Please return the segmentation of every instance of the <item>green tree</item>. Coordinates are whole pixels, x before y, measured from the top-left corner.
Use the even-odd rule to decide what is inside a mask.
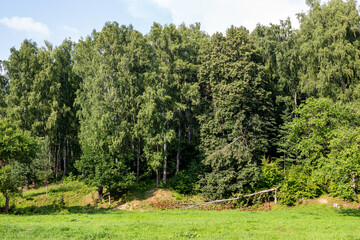
[[[63,171],[65,174],[66,168],[66,159],[73,158],[79,151],[77,145],[77,136],[78,125],[73,105],[76,91],[78,87],[80,80],[72,71],[72,58],[70,54],[72,49],[72,43],[66,40],[60,47],[54,48],[50,43],[46,42],[45,47],[38,49],[35,43],[25,40],[19,50],[12,48],[9,60],[5,62],[5,69],[10,81],[7,97],[7,116],[11,119],[23,130],[30,131],[35,136],[40,137],[49,141],[48,152],[44,153],[44,158],[49,160],[56,176],[60,168],[60,158],[62,158],[64,163]],[[30,175],[35,175],[35,169],[30,165],[26,173],[26,189]]]
[[[6,100],[7,104],[7,116],[17,125],[24,130],[32,131],[32,122],[35,117],[33,113],[36,109],[36,107],[30,104],[30,101],[33,83],[35,80],[36,74],[39,72],[40,66],[37,60],[38,49],[36,43],[26,40],[22,44],[19,50],[13,48],[10,50],[11,54],[8,61],[4,61],[4,65],[6,73],[11,82],[9,89],[9,93]]]
[[[199,86],[197,76],[198,68],[200,64],[198,60],[198,55],[200,47],[206,35],[200,31],[200,24],[191,25],[188,27],[183,24],[178,27],[177,31],[180,35],[181,41],[174,65],[175,82],[175,88],[177,93],[174,97],[181,105],[180,109],[178,109],[175,116],[175,120],[173,124],[176,132],[177,143],[176,154],[176,160],[175,175],[177,175],[180,170],[180,160],[182,155],[181,152],[183,147],[192,151],[190,152],[195,152],[194,146],[196,142],[194,135],[197,126],[195,117],[196,109],[200,102]],[[185,160],[182,165],[185,165]]]
[[[5,212],[7,213],[9,209],[9,198],[18,192],[18,188],[23,181],[23,175],[19,174],[19,166],[21,173],[21,168],[31,163],[32,158],[34,158],[37,150],[37,145],[34,138],[29,135],[29,133],[24,132],[14,125],[10,124],[6,119],[0,119],[0,192],[4,195],[5,199]]]
[[[53,68],[55,75],[53,79],[58,83],[57,93],[56,115],[56,123],[54,133],[51,137],[50,141],[55,155],[55,164],[57,169],[62,169],[63,175],[65,177],[68,168],[72,171],[74,171],[73,166],[75,159],[78,159],[80,154],[80,148],[78,140],[79,122],[76,114],[78,109],[74,105],[76,95],[76,91],[80,88],[81,78],[75,74],[73,69],[74,61],[72,55],[73,47],[74,43],[68,40],[64,40],[62,44],[54,49],[53,54],[54,67]],[[55,174],[57,175],[57,170]]]
[[[198,104],[199,96],[197,78],[197,71],[198,63],[197,54],[202,39],[204,35],[200,30],[199,24],[187,27],[183,24],[178,27],[172,24],[163,27],[159,24],[155,23],[152,28],[148,37],[152,47],[153,59],[151,73],[147,79],[146,84],[145,92],[143,93],[141,109],[139,113],[139,130],[141,127],[144,140],[144,152],[149,164],[150,168],[156,172],[158,185],[160,181],[160,168],[163,167],[163,184],[166,184],[169,173],[173,171],[168,166],[174,166],[175,175],[179,172],[180,166],[181,151],[185,143],[190,146],[193,135],[194,121],[193,106]],[[175,157],[177,161],[173,161]]]
[[[360,130],[359,123],[354,126],[343,126],[333,131],[333,137],[330,142],[329,147],[332,149],[328,156],[327,163],[322,170],[327,173],[326,178],[329,183],[329,192],[333,195],[342,197],[349,200],[358,200],[357,194],[358,192],[358,185],[360,173],[360,147],[359,143],[360,139]]]
[[[201,148],[204,154],[207,169],[203,182],[203,193],[210,198],[225,197],[233,193],[248,191],[255,187],[259,179],[260,173],[258,166],[261,155],[265,154],[269,146],[269,136],[273,130],[272,99],[271,92],[268,88],[268,77],[264,69],[264,65],[259,51],[251,40],[247,31],[243,28],[230,27],[227,31],[226,37],[216,33],[208,43],[204,45],[200,59],[202,64],[199,70],[199,76],[203,94],[207,98],[208,104],[204,109],[203,115],[199,116],[201,127]]]
[[[359,42],[359,25],[360,17],[356,1],[352,0],[348,1],[336,0],[332,0],[327,3],[323,4],[318,0],[307,1],[311,8],[307,14],[300,14],[300,30],[299,34],[300,52],[299,58],[301,62],[301,68],[299,71],[301,91],[309,96],[320,96],[336,98],[347,89],[352,84],[358,82],[360,74],[359,71],[360,57]]]
[[[328,98],[308,98],[305,103],[300,105],[296,111],[297,117],[290,122],[285,124],[286,131],[285,140],[287,144],[286,150],[288,151],[287,158],[288,167],[283,192],[289,191],[289,189],[295,189],[300,192],[299,197],[315,197],[325,192],[329,192],[334,195],[350,199],[356,199],[357,183],[359,174],[358,161],[358,153],[359,123],[358,108],[354,108],[351,104],[347,103],[335,102]],[[297,178],[302,180],[302,184],[296,181]],[[287,194],[284,193],[285,199]]]
[[[139,135],[135,130],[138,102],[138,98],[143,90],[143,75],[150,63],[146,54],[148,50],[144,37],[130,26],[120,26],[115,22],[106,24],[101,32],[94,31],[90,37],[79,42],[75,47],[74,57],[76,62],[75,69],[83,81],[75,103],[79,106],[80,130],[79,138],[83,154],[77,163],[77,167],[84,175],[87,182],[98,187],[98,192],[101,196],[103,187],[107,187],[110,192],[128,187],[132,184],[134,175],[130,168],[131,164],[139,150],[135,146],[139,141]]]
[[[269,26],[258,25],[251,34],[252,37],[261,49],[265,64],[265,68],[271,78],[271,86],[273,90],[276,101],[281,114],[284,110],[290,112],[297,107],[299,100],[301,100],[299,85],[299,78],[298,73],[300,68],[299,53],[297,49],[298,45],[298,32],[292,28],[290,18],[284,21],[280,21],[279,25],[272,24]]]
[[[36,118],[40,116],[39,111],[37,111],[41,108],[36,99],[36,94],[34,91],[34,83],[40,70],[40,65],[37,57],[38,51],[37,44],[28,40],[24,40],[19,50],[12,48],[8,61],[4,61],[4,68],[10,82],[6,99],[6,115],[14,124],[18,126],[24,131],[30,131],[34,135],[43,137],[45,136],[33,131],[38,128],[34,124]],[[31,165],[27,165],[22,174],[26,175],[25,182],[25,188],[27,188],[29,174],[32,172]],[[40,124],[40,121],[36,122]]]

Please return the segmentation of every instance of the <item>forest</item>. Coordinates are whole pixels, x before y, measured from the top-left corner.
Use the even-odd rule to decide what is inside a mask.
[[[168,187],[185,194],[200,194],[208,200],[221,199],[271,188],[279,187],[279,201],[290,206],[302,198],[313,198],[326,194],[352,201],[358,201],[360,169],[360,23],[359,7],[355,0],[331,0],[325,3],[318,0],[306,0],[311,10],[297,15],[301,26],[295,30],[289,19],[267,26],[259,25],[251,32],[243,27],[230,26],[225,33],[216,33],[210,36],[196,23],[192,25],[161,25],[155,22],[147,34],[143,34],[130,26],[121,25],[116,22],[106,22],[101,31],[95,31],[76,42],[66,39],[57,47],[46,41],[43,48],[31,40],[24,40],[19,49],[11,48],[9,59],[1,61],[0,90],[0,191],[5,198],[5,211],[9,211],[9,202],[21,189],[60,182],[66,176],[73,176],[91,186],[96,187],[99,199],[106,192],[110,198],[140,183],[156,183],[157,187]]]

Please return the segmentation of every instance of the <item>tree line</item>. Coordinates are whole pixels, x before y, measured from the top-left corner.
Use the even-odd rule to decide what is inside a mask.
[[[311,198],[325,193],[357,201],[358,178],[360,174],[360,84],[360,17],[356,1],[332,0],[323,4],[317,0],[308,0],[309,12],[298,14],[300,29],[293,29],[289,19],[269,26],[258,25],[251,33],[243,27],[229,27],[225,34],[217,33],[210,36],[200,29],[200,25],[162,25],[154,23],[148,34],[144,35],[132,27],[108,22],[100,32],[95,31],[77,42],[66,40],[58,47],[47,42],[40,48],[32,40],[25,40],[19,49],[12,48],[9,59],[1,62],[5,74],[0,76],[0,191],[6,198],[5,210],[9,209],[9,199],[21,187],[28,189],[30,184],[35,185],[61,181],[69,173],[98,188],[99,198],[105,190],[110,197],[142,182],[154,181],[157,186],[169,186],[183,193],[200,192],[208,199],[217,199],[279,186],[279,200],[289,205],[304,197]]]

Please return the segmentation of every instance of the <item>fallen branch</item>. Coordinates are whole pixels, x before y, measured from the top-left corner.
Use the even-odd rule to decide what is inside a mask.
[[[279,187],[276,187],[276,188],[264,190],[259,192],[253,193],[251,194],[245,195],[242,197],[248,197],[260,194],[269,192],[273,191],[277,191]]]
[[[245,195],[239,196],[241,197],[226,199],[216,200],[208,202],[194,204],[190,203],[178,204],[181,206],[185,206],[186,208],[190,208],[200,206],[216,203],[231,201],[238,200],[245,197],[249,197],[254,196],[256,195],[265,193],[275,191],[275,205],[277,202],[277,191],[279,187],[276,187],[276,188],[264,190],[258,192]]]

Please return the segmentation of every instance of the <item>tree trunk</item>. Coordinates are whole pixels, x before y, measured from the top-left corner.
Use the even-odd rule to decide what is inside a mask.
[[[163,177],[163,185],[166,185],[167,177],[167,141],[164,141],[164,162]]]
[[[297,106],[297,97],[296,88],[294,88],[294,104],[296,106],[294,106],[296,110]]]
[[[66,167],[67,163],[66,159],[67,161],[66,156],[67,155],[66,148],[66,143],[65,145],[66,138],[64,139],[63,154],[63,181],[66,175]]]
[[[44,182],[46,189],[46,195],[48,195],[48,167],[49,166],[45,166],[45,184]],[[44,156],[44,161],[45,165],[46,165],[47,159],[47,155],[46,150]]]
[[[99,188],[98,186],[97,193],[97,198],[100,199],[102,198],[103,194],[103,188],[101,185]]]
[[[46,195],[48,195],[48,191],[49,193],[48,188],[48,177],[47,175],[45,180],[46,188]]]
[[[157,168],[156,173],[156,186],[158,189],[160,181],[160,177],[159,174],[160,176],[159,171]]]
[[[351,186],[355,195],[357,195],[356,186],[356,176],[354,172],[353,171],[350,173],[352,177],[352,185]]]
[[[109,191],[108,202],[110,206],[111,204],[111,195]]]
[[[132,164],[131,168],[136,168],[136,161],[131,161],[131,166]],[[135,147],[133,142],[131,139],[131,147],[132,151],[135,151]]]
[[[5,196],[5,213],[8,213],[9,211],[9,196]]]
[[[32,187],[35,188],[35,180],[36,178],[35,173],[32,179]]]
[[[25,190],[29,190],[29,179],[27,175],[25,175]]]
[[[138,141],[139,142],[138,145],[137,157],[136,170],[136,182],[138,185],[139,181],[139,177],[140,163],[140,152],[141,154],[140,150],[141,152],[140,145],[140,137]]]
[[[176,158],[176,170],[175,175],[177,175],[179,171],[180,162],[180,158],[181,144],[181,125],[179,122],[178,133],[178,146]]]
[[[286,162],[284,157],[284,161],[283,168],[284,178],[286,178]]]
[[[56,171],[56,183],[57,181],[58,175],[58,171],[62,170],[61,169],[61,162],[60,153],[61,147],[60,144],[57,148],[56,155],[56,169],[55,167]]]
[[[189,100],[187,97],[186,101],[187,115],[186,113],[188,120],[188,143],[190,143],[193,135],[193,128],[192,124],[191,111]]]

